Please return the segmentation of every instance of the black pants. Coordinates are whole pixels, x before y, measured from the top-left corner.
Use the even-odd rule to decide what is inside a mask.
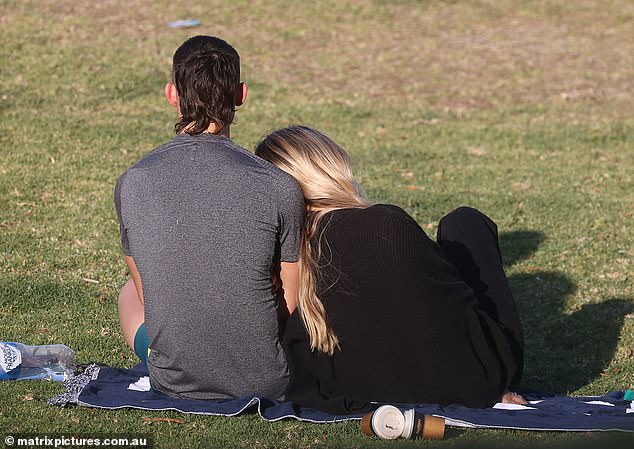
[[[523,369],[524,335],[516,304],[503,268],[496,224],[487,216],[475,209],[467,207],[460,207],[442,218],[438,226],[437,241],[443,251],[446,259],[456,267],[462,280],[466,282],[473,290],[480,303],[480,308],[501,327],[508,340],[516,367],[516,371],[509,383],[511,389],[519,384]]]

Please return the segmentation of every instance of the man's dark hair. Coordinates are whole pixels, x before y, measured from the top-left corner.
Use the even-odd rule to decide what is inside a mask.
[[[207,130],[212,122],[216,125],[215,134],[221,133],[232,123],[235,113],[235,94],[240,82],[240,65],[239,56],[236,50],[224,40],[210,36],[195,36],[184,42],[176,51],[173,58],[172,77],[178,93],[181,117],[175,125],[175,132],[179,133],[184,130],[190,134],[199,134]]]

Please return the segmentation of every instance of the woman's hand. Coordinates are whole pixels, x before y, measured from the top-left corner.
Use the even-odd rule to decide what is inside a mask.
[[[527,402],[524,398],[524,397],[518,394],[513,392],[507,391],[502,397],[500,402],[505,403],[515,404],[522,405],[527,404]]]

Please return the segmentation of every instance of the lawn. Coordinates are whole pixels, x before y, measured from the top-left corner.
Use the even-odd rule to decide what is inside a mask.
[[[564,394],[597,394],[634,387],[634,113],[634,3],[628,0],[452,1],[407,0],[281,1],[182,2],[33,0],[0,0],[0,112],[0,340],[33,344],[64,343],[74,349],[79,362],[128,367],[136,363],[119,330],[115,299],[127,275],[120,248],[112,191],[118,176],[142,155],[172,137],[175,113],[162,96],[163,84],[169,80],[171,55],[180,43],[192,34],[213,34],[225,38],[239,50],[250,94],[232,129],[233,140],[250,150],[265,132],[295,122],[324,130],[351,152],[358,177],[372,201],[399,204],[431,235],[443,213],[465,203],[487,212],[499,225],[506,266],[526,330],[526,368],[522,387]],[[6,382],[0,385],[0,432],[106,432],[151,434],[157,447],[410,447],[407,441],[384,442],[363,436],[355,423],[315,425],[287,421],[268,423],[253,415],[225,418],[125,410],[113,411],[47,406],[46,399],[62,391],[61,385],[44,382]],[[596,435],[450,429],[445,442],[416,441],[415,447],[481,443],[521,444],[595,441]],[[196,29],[172,29],[167,22],[192,18],[202,22]]]

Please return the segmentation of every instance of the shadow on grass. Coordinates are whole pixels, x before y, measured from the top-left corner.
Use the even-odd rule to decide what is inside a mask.
[[[630,301],[624,298],[611,298],[598,303],[585,304],[571,312],[566,311],[567,297],[575,292],[576,286],[564,273],[547,271],[536,271],[511,276],[509,280],[518,306],[525,333],[525,369],[522,387],[562,394],[579,389],[596,379],[611,361],[616,350],[625,316],[634,309]],[[500,234],[500,245],[506,266],[528,258],[545,239],[544,233],[534,231],[520,231]]]
[[[500,248],[505,266],[510,266],[522,260],[529,259],[546,237],[543,233],[536,231],[515,231],[511,232],[504,232],[500,233],[499,238]]]

